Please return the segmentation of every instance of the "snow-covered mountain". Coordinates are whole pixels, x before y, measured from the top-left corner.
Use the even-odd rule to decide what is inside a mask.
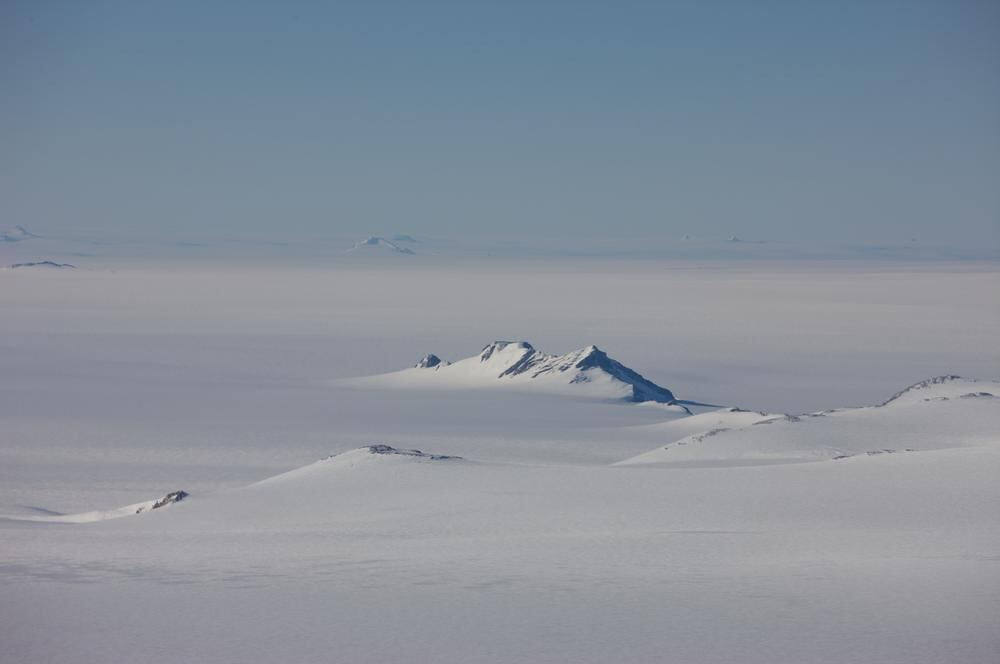
[[[186,491],[180,490],[171,492],[158,499],[149,500],[112,509],[91,511],[71,514],[64,514],[40,508],[41,515],[10,515],[0,516],[0,519],[6,519],[14,521],[25,521],[49,523],[90,523],[146,513],[178,503],[190,496]]]
[[[932,378],[916,383],[898,392],[880,405],[880,407],[895,405],[918,403],[924,401],[944,400],[982,396],[1000,395],[1000,384],[990,381],[983,381],[961,377],[956,375],[946,375]]]
[[[367,239],[357,243],[345,253],[367,252],[374,251],[411,255],[416,254],[413,250],[400,246],[394,242],[378,236],[372,236]]]
[[[464,461],[461,457],[457,456],[427,453],[417,449],[398,449],[385,444],[375,444],[331,455],[318,461],[260,481],[250,486],[261,486],[279,484],[299,484],[317,479],[326,480],[332,472],[344,469],[362,468],[369,464],[388,464],[417,462]]]
[[[355,385],[378,387],[483,388],[533,389],[636,402],[676,403],[671,391],[652,382],[633,370],[621,364],[593,345],[562,355],[553,355],[541,352],[525,341],[496,341],[483,348],[478,355],[449,363],[432,354],[426,356],[412,368],[392,373],[350,380]]]
[[[836,409],[801,415],[770,414],[731,410],[704,414],[661,425],[654,425],[668,443],[656,449],[620,462],[615,465],[763,465],[781,463],[845,459],[901,452],[911,452],[995,444],[1000,441],[1000,383],[962,378],[957,376],[943,376],[923,381],[901,391],[887,401],[875,406]]]

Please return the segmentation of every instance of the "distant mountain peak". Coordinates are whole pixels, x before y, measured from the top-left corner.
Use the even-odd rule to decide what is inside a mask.
[[[48,260],[43,261],[27,262],[11,264],[9,268],[13,269],[39,267],[46,268],[71,269],[75,269],[76,265],[65,263],[59,263]]]
[[[158,509],[181,501],[189,497],[190,494],[182,490],[181,490],[168,493],[163,497],[153,502],[149,509],[152,510]],[[141,506],[136,512],[137,514],[145,511]]]
[[[356,252],[375,248],[401,254],[412,255],[416,253],[413,250],[400,246],[394,242],[379,236],[371,236],[365,240],[357,243],[348,252]]]
[[[415,366],[414,368],[434,368],[440,366],[446,366],[449,364],[443,361],[437,356],[433,354],[428,354],[421,359]]]
[[[9,242],[16,242],[33,238],[39,238],[40,236],[30,232],[22,225],[16,225],[11,229],[0,231],[0,241]]]

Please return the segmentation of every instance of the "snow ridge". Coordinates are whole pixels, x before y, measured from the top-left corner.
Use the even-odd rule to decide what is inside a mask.
[[[907,387],[880,405],[845,408],[799,415],[761,415],[761,419],[728,424],[674,440],[661,447],[613,464],[620,466],[659,464],[666,465],[751,465],[847,459],[853,457],[869,457],[895,453],[935,450],[996,444],[1000,413],[994,393],[972,388],[1000,386],[998,382],[980,381],[948,375],[931,378]],[[906,448],[885,447],[886,441],[905,441]],[[732,416],[733,410],[717,412]]]
[[[425,356],[416,364],[414,368],[434,368],[442,365],[447,366],[448,362],[443,362],[439,357],[433,354],[429,354]]]
[[[65,263],[59,263],[48,260],[43,261],[27,262],[11,264],[8,268],[13,269],[36,267],[65,269],[76,269],[76,265]]]
[[[43,516],[30,516],[16,515],[1,517],[9,520],[54,523],[90,523],[129,516],[142,514],[167,507],[190,497],[187,491],[179,490],[168,493],[161,498],[128,505],[119,508],[107,510],[98,510],[87,512],[71,514],[50,513]]]
[[[435,461],[438,460],[456,460],[462,458],[457,456],[443,455],[425,453],[419,450],[413,449],[397,449],[385,444],[376,444],[367,447],[367,451],[371,454],[384,455],[396,455],[423,458]]]
[[[922,392],[925,399],[935,398],[944,399],[955,397],[963,397],[967,394],[975,394],[979,396],[995,396],[991,393],[976,389],[984,384],[984,381],[966,378],[956,375],[944,375],[934,377],[915,383],[896,393],[885,401],[876,406],[883,407],[895,403],[908,400],[907,397],[920,398]],[[986,385],[998,385],[985,380]]]
[[[473,369],[485,378],[491,378],[503,381],[551,379],[570,385],[608,383],[630,401],[643,402],[675,403],[675,397],[671,391],[648,380],[640,374],[611,358],[594,344],[563,355],[553,355],[537,351],[528,341],[504,341],[500,340],[485,346],[477,357],[469,358],[451,365],[433,354],[426,356],[416,365],[416,369],[430,369],[443,372],[450,367]]]

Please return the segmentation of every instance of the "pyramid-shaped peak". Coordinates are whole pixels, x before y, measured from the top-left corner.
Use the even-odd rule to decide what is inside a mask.
[[[350,251],[357,251],[362,249],[375,248],[385,249],[395,253],[408,254],[414,254],[413,250],[405,247],[401,247],[395,243],[380,236],[369,236],[366,240],[356,243]]]
[[[408,385],[444,385],[462,389],[495,386],[513,390],[519,386],[532,391],[541,390],[639,402],[650,401],[669,404],[675,401],[672,391],[656,384],[610,357],[594,344],[562,355],[549,354],[535,349],[530,342],[519,340],[497,340],[483,347],[479,354],[449,363],[434,355],[427,355],[413,368],[364,380],[385,380],[388,384]]]
[[[609,358],[607,354],[594,345],[590,345],[576,352],[575,355],[579,358],[575,364],[577,367],[584,368],[596,366],[601,366],[608,362]]]
[[[434,368],[442,365],[446,366],[449,364],[434,354],[428,354],[421,359],[415,366],[415,368]]]

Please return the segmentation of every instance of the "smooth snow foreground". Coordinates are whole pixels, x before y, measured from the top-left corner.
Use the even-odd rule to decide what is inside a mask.
[[[654,431],[672,443],[614,466],[492,462],[485,447],[477,460],[457,458],[450,447],[425,452],[377,444],[340,454],[242,488],[206,493],[140,516],[75,525],[7,520],[4,529],[2,643],[8,661],[124,661],[125,652],[144,661],[555,662],[567,661],[914,662],[990,662],[1000,649],[998,573],[1000,482],[1000,402],[998,384],[948,377],[919,384],[880,406],[794,417],[725,409],[617,431],[619,436]],[[114,635],[80,652],[77,637],[110,622]],[[43,609],[46,639],[35,638]],[[52,610],[54,599],[79,610]]]

